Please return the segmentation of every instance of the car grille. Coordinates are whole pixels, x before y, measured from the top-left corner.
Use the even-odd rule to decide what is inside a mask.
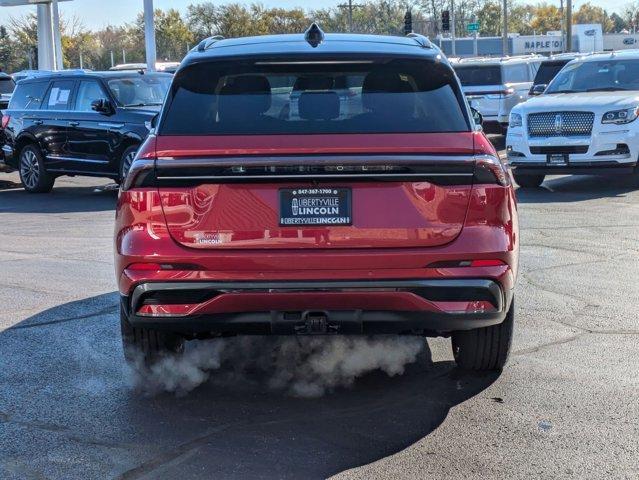
[[[528,133],[530,137],[578,136],[591,136],[594,119],[594,113],[590,112],[546,112],[544,113],[536,113],[528,115]]]

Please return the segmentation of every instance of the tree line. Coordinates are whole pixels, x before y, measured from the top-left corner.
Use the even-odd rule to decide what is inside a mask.
[[[345,32],[349,30],[349,13],[346,5],[314,10],[271,8],[258,3],[248,5],[233,3],[220,5],[211,1],[189,5],[184,14],[175,9],[156,10],[155,15],[158,60],[178,61],[203,38],[219,34],[227,38],[241,36],[303,32],[312,21],[317,21],[327,32]],[[78,18],[61,18],[62,41],[65,68],[89,68],[97,70],[109,68],[114,63],[144,62],[144,17],[140,12],[132,22],[93,31],[87,29]],[[433,37],[441,33],[441,13],[449,8],[449,0],[369,0],[355,3],[352,13],[352,26],[354,32],[399,35],[404,32],[404,15],[410,8],[414,31]],[[0,25],[0,68],[5,71],[17,71],[37,65],[37,21],[34,13],[25,16],[11,18],[6,25]],[[558,7],[547,3],[526,4],[509,0],[509,31],[527,35],[560,29],[562,16]],[[457,0],[455,4],[455,26],[459,36],[465,35],[467,23],[480,22],[482,36],[496,36],[501,34],[502,0]],[[605,33],[639,30],[639,0],[633,4],[629,4],[620,11],[611,13],[591,3],[583,3],[573,14],[573,23],[600,23]]]

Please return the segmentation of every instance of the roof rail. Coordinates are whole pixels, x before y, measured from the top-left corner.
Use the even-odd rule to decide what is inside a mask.
[[[429,48],[429,49],[433,48],[433,45],[427,37],[423,35],[412,32],[411,32],[406,35],[406,37],[414,39],[422,48]]]
[[[201,41],[196,47],[198,52],[203,52],[210,48],[217,42],[224,39],[225,38],[221,35],[216,35],[207,38]]]

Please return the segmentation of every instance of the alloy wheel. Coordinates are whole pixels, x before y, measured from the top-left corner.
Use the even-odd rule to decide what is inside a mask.
[[[22,181],[27,188],[33,189],[37,186],[40,175],[40,168],[37,156],[34,151],[30,149],[26,149],[21,155],[20,168],[20,173]]]
[[[121,177],[122,179],[126,178],[126,177],[135,157],[137,152],[134,150],[130,152],[124,157],[121,169]]]

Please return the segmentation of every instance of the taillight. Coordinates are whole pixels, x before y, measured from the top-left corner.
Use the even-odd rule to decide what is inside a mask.
[[[491,99],[508,98],[514,95],[515,93],[515,89],[510,87],[502,90],[500,90],[496,92],[490,92],[492,93],[486,95],[487,98]]]
[[[510,175],[506,167],[499,158],[492,155],[482,155],[476,156],[475,179],[477,183],[496,183],[502,186],[507,186],[511,184]]]
[[[6,129],[9,123],[11,117],[8,115],[3,115],[1,125],[2,129]]]

